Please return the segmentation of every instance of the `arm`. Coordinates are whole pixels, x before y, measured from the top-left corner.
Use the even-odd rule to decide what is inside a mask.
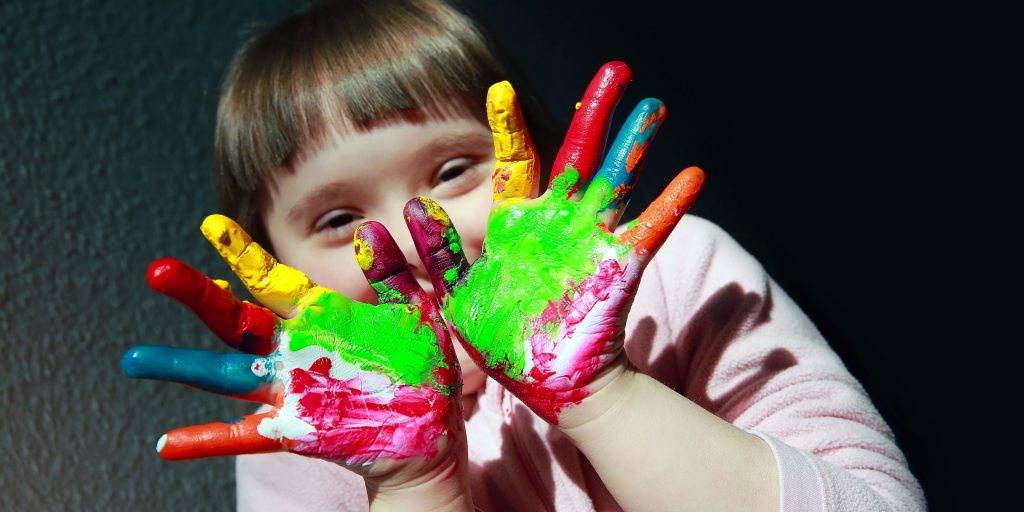
[[[730,423],[767,441],[773,449],[780,473],[782,510],[925,510],[924,496],[891,432],[865,392],[806,315],[766,273],[763,267],[729,235],[711,222],[687,214],[647,270],[630,319],[636,324],[658,325],[657,333],[650,337],[634,334],[645,329],[633,329],[634,344],[625,346],[632,362],[642,371],[673,387],[694,403]]]

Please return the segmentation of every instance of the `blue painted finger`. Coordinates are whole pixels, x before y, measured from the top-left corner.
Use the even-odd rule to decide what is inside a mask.
[[[248,400],[273,403],[272,386],[275,371],[272,358],[245,354],[222,354],[199,350],[150,345],[141,345],[132,348],[125,353],[120,363],[125,374],[132,378],[154,379],[176,382],[208,391]]]
[[[602,213],[609,228],[613,230],[628,202],[632,190],[635,185],[643,165],[649,144],[666,117],[666,109],[663,102],[655,98],[648,98],[641,101],[634,109],[621,128],[602,165],[596,174],[593,181],[601,179],[606,180],[612,192],[611,196]]]

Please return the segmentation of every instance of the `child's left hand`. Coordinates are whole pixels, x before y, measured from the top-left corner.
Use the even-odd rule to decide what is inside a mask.
[[[380,305],[363,304],[316,284],[299,271],[279,263],[229,218],[215,215],[204,220],[202,231],[264,307],[240,301],[225,287],[175,259],[158,260],[150,268],[150,285],[191,307],[218,336],[246,354],[225,354],[158,346],[138,346],[126,353],[121,365],[129,376],[175,381],[237,398],[270,404],[273,410],[225,422],[175,429],[161,438],[156,449],[163,458],[176,459],[277,451],[287,451],[337,462],[365,477],[391,482],[397,479],[413,480],[440,468],[458,467],[459,450],[465,450],[460,398],[460,374],[450,337],[435,303],[416,283],[401,252],[383,226],[373,222],[361,225],[355,234],[356,257],[371,285],[379,292]]]
[[[462,253],[458,236],[447,215],[431,199],[419,198],[408,202],[405,215],[421,258],[429,270],[448,321],[480,367],[516,395],[546,421],[558,425],[563,409],[576,405],[608,384],[628,366],[623,349],[625,321],[644,268],[695,198],[704,178],[699,168],[685,169],[623,235],[612,235],[650,139],[665,115],[662,103],[651,98],[640,103],[622,129],[602,167],[596,170],[612,113],[630,74],[623,63],[610,63],[601,70],[589,88],[560,153],[549,190],[535,199],[538,163],[511,87],[503,82],[490,88],[487,106],[498,157],[493,181],[495,200],[481,257],[470,266]]]

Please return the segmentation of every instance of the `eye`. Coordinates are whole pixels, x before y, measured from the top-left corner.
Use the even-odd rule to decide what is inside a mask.
[[[478,159],[462,157],[449,160],[436,172],[434,180],[434,193],[439,197],[455,197],[471,191],[489,176],[482,162]]]
[[[314,224],[313,231],[317,234],[325,237],[332,241],[344,238],[346,237],[350,239],[358,221],[362,218],[352,211],[337,209],[329,212],[321,216]]]
[[[472,166],[473,162],[466,158],[460,158],[458,159],[452,160],[444,164],[438,174],[437,179],[438,184],[456,180],[469,170]]]

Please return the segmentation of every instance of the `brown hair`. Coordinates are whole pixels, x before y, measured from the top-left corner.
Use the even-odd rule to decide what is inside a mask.
[[[370,129],[377,123],[396,116],[415,115],[438,108],[453,107],[480,114],[482,122],[487,88],[495,82],[510,79],[476,23],[451,3],[427,0],[319,1],[277,22],[266,31],[249,38],[235,56],[223,82],[217,116],[215,151],[217,191],[226,213],[237,220],[259,243],[270,248],[260,214],[273,171],[295,165],[300,156],[343,119],[358,129]],[[550,121],[514,80],[541,155],[552,152]]]

